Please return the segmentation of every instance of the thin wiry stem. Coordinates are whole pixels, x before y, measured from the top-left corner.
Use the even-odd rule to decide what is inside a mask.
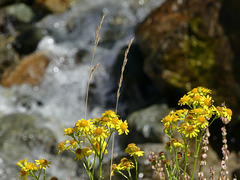
[[[87,108],[88,98],[89,90],[90,82],[92,75],[92,74],[95,69],[96,68],[92,68],[95,54],[96,49],[98,44],[100,40],[99,32],[101,28],[103,22],[106,15],[107,14],[104,14],[98,27],[96,31],[95,39],[94,48],[93,50],[91,62],[90,69],[89,77],[87,87],[86,94],[85,109],[85,118],[86,120],[87,112]]]
[[[87,87],[86,93],[85,108],[85,119],[87,119],[87,111],[88,97],[89,93],[90,81],[92,77],[93,72],[99,64],[100,63],[96,64],[92,69],[95,53],[96,49],[98,44],[100,40],[99,32],[101,28],[103,22],[106,15],[107,14],[104,14],[98,27],[96,31],[95,38],[94,48],[93,51],[91,61],[90,70],[88,82]],[[84,167],[83,170],[83,175],[82,179],[84,180]],[[83,139],[83,145],[85,145],[85,139]]]
[[[123,80],[123,76],[125,68],[126,65],[128,60],[127,57],[127,56],[129,52],[129,50],[133,42],[134,38],[133,38],[129,41],[128,46],[128,48],[126,49],[124,58],[122,67],[121,72],[121,74],[118,86],[117,94],[116,105],[115,112],[117,115],[118,105],[120,95],[120,91],[122,84]],[[114,146],[115,132],[113,132],[112,146],[111,153],[110,171],[110,180],[112,179],[111,172],[113,161],[113,156],[114,150],[113,152]]]

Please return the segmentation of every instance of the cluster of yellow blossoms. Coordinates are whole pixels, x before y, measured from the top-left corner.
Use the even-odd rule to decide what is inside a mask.
[[[82,160],[86,157],[90,156],[92,153],[98,156],[102,156],[102,154],[107,154],[107,147],[111,136],[113,132],[118,131],[119,135],[126,134],[127,136],[129,132],[128,128],[128,124],[126,120],[124,121],[120,119],[118,115],[116,115],[114,111],[109,110],[102,114],[103,117],[86,120],[84,119],[78,120],[73,128],[68,128],[64,130],[65,134],[73,138],[64,142],[60,142],[58,146],[59,152],[60,153],[65,150],[69,150],[75,153],[75,159]],[[90,147],[84,147],[83,142],[84,137],[89,141]]]
[[[130,143],[125,150],[125,153],[129,154],[129,155],[134,157],[135,163],[135,164],[129,159],[125,157],[121,159],[121,162],[117,165],[118,164],[113,164],[112,167],[112,172],[111,174],[113,177],[114,173],[119,173],[125,177],[126,179],[126,176],[121,172],[127,170],[128,171],[130,175],[130,170],[134,168],[136,168],[136,173],[138,173],[137,170],[137,157],[143,156],[144,152],[145,151],[141,151],[139,147],[137,147],[135,143]]]
[[[28,158],[23,159],[25,160],[21,160],[16,163],[16,165],[20,167],[21,168],[20,175],[20,179],[22,180],[26,180],[26,177],[29,175],[35,178],[39,178],[41,173],[42,169],[45,170],[47,166],[49,169],[49,164],[51,164],[51,162],[46,160],[47,159],[42,158],[39,160],[35,160],[36,164],[31,162],[27,162]],[[36,173],[39,169],[41,170],[37,176]]]
[[[175,129],[186,137],[190,137],[190,138],[198,136],[199,132],[208,128],[211,123],[217,118],[221,118],[225,123],[225,124],[231,121],[232,111],[224,105],[215,107],[213,104],[214,101],[210,95],[212,90],[202,87],[198,87],[193,89],[185,95],[180,99],[178,104],[182,106],[185,105],[189,107],[188,109],[182,109],[175,111],[171,111],[167,116],[163,118],[162,122],[164,123],[164,132],[167,134],[171,134]]]

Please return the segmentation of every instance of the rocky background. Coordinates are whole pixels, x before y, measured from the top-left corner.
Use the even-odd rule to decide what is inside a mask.
[[[128,57],[129,61],[126,68],[120,101],[119,114],[129,122],[130,132],[128,138],[121,138],[117,144],[116,150],[119,160],[123,155],[123,150],[127,143],[134,142],[142,148],[146,153],[145,157],[140,160],[140,169],[143,180],[156,179],[147,159],[149,150],[157,152],[164,149],[167,139],[162,132],[163,127],[160,121],[170,110],[178,108],[176,103],[182,95],[196,86],[204,86],[213,90],[213,95],[216,104],[220,104],[224,101],[233,111],[233,119],[228,128],[228,140],[231,153],[229,164],[230,178],[234,171],[239,172],[240,135],[237,131],[240,127],[240,76],[239,72],[240,44],[240,2],[236,0],[168,0],[163,3],[156,3],[150,0],[143,1],[125,0],[118,6],[125,11],[113,14],[117,5],[108,1],[99,2],[93,5],[87,1],[81,0],[4,0],[0,2],[0,70],[1,87],[0,91],[2,98],[0,108],[1,121],[0,132],[0,179],[18,179],[18,169],[14,166],[18,160],[27,157],[34,159],[43,154],[52,161],[53,165],[49,174],[70,179],[78,179],[81,173],[71,154],[66,153],[57,157],[57,143],[62,139],[63,127],[70,126],[83,114],[83,110],[77,110],[84,104],[85,86],[80,83],[86,84],[88,69],[87,62],[91,56],[92,41],[97,26],[91,27],[93,21],[99,20],[106,9],[110,11],[102,28],[102,38],[99,45],[98,59],[104,59],[102,70],[96,73],[101,78],[97,78],[91,83],[89,104],[93,104],[89,109],[91,116],[97,115],[105,109],[115,109],[115,94],[127,40],[134,35],[135,40]],[[221,148],[221,121],[216,121],[211,129],[211,145],[209,153],[208,166],[204,171],[208,177],[209,167],[213,166],[217,173],[220,168]],[[64,111],[72,116],[55,115],[51,112]],[[84,35],[78,39],[81,33],[88,32],[92,32],[87,40]],[[86,76],[78,75],[78,71],[86,72]],[[67,92],[74,92],[74,97],[68,96]],[[74,122],[65,123],[70,116]],[[83,16],[76,13],[83,10]],[[60,95],[54,99],[50,99],[56,94]],[[58,130],[52,128],[54,124]],[[112,179],[122,179],[117,177]]]

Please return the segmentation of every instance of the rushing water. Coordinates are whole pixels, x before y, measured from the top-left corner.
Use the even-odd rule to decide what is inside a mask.
[[[148,0],[75,0],[68,11],[58,15],[49,15],[35,25],[47,30],[46,35],[39,43],[36,51],[43,51],[49,56],[51,60],[43,80],[39,85],[33,87],[28,85],[14,86],[10,88],[0,87],[1,98],[0,99],[0,111],[2,116],[14,113],[23,113],[39,115],[48,119],[44,126],[50,128],[58,138],[57,141],[62,141],[63,127],[69,126],[73,126],[77,120],[84,117],[85,98],[88,79],[96,29],[100,22],[103,14],[107,13],[100,32],[101,39],[95,54],[94,64],[99,62],[100,66],[95,70],[91,82],[93,87],[91,95],[94,101],[90,103],[87,114],[87,118],[99,117],[105,109],[107,97],[106,95],[117,82],[113,81],[109,72],[121,48],[127,45],[128,41],[134,36],[134,27],[154,8],[160,5],[164,1]],[[61,177],[60,179],[73,179],[77,176],[75,172],[72,172],[76,165],[72,165],[72,167],[61,167],[61,160],[55,160],[56,167],[52,167],[51,173]],[[14,166],[19,159],[14,159],[8,158],[11,163],[7,163],[0,157],[0,179],[16,179],[16,173],[10,170],[3,164]],[[27,153],[30,157],[37,158],[45,153],[37,149],[32,152]],[[65,160],[66,166],[70,165],[73,161]],[[6,155],[5,152],[0,152],[2,157]],[[51,157],[49,154],[45,156]]]

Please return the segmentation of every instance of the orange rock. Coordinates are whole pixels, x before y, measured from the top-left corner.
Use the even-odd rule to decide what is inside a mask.
[[[67,9],[69,5],[71,0],[35,0],[36,8],[39,4],[39,6],[44,8],[51,12],[56,13],[61,13],[65,11],[67,10],[65,9]]]
[[[13,85],[27,84],[34,85],[39,84],[43,77],[45,73],[47,67],[49,63],[49,60],[44,54],[40,53],[36,53],[25,57],[21,60],[19,64],[7,71],[3,74],[1,82],[2,86],[9,87]]]

